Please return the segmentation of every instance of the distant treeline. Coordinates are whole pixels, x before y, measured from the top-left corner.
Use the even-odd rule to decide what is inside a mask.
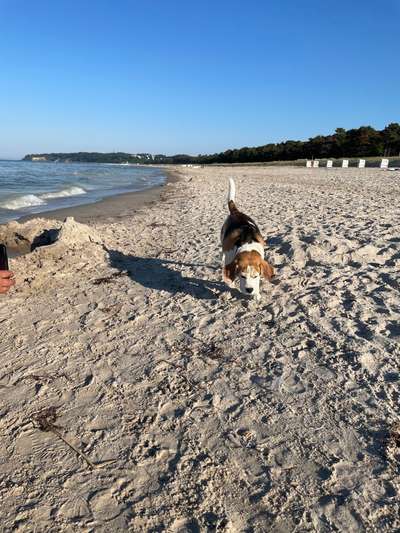
[[[299,159],[326,158],[349,158],[383,156],[400,156],[400,123],[391,123],[382,130],[376,130],[369,126],[363,126],[357,129],[346,130],[342,128],[337,128],[334,134],[326,136],[318,136],[311,138],[307,141],[298,141],[290,140],[280,143],[273,143],[255,147],[244,147],[210,155],[202,155],[194,156],[183,154],[168,156],[161,154],[154,155],[145,153],[139,154],[129,154],[120,152],[112,153],[95,153],[82,152],[76,153],[30,154],[25,156],[23,160],[41,160],[67,162],[88,162],[107,163],[176,164],[247,163],[256,162],[289,161]]]
[[[26,155],[22,160],[31,161],[69,162],[103,163],[115,163],[119,164],[128,162],[129,163],[152,163],[154,159],[151,154],[130,154],[122,152],[103,153],[95,152],[77,152],[75,153],[52,153],[30,154]]]

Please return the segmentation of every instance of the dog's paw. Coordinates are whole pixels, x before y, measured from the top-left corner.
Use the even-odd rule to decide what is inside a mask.
[[[220,299],[223,301],[228,301],[232,299],[232,294],[229,292],[225,292],[221,294]]]

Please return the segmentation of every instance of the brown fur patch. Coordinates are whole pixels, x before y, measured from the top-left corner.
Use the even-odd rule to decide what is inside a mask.
[[[263,260],[262,261],[261,266],[262,270],[261,275],[265,278],[269,280],[273,279],[272,278],[275,274],[273,266],[268,263],[267,261]]]
[[[223,267],[223,273],[224,281],[227,282],[227,281],[234,282],[235,279],[237,275],[237,265],[236,261],[233,261],[233,262]]]
[[[243,272],[246,272],[248,267],[252,267],[263,277],[269,280],[274,276],[274,269],[267,261],[263,260],[258,252],[254,251],[246,251],[238,254],[233,262],[224,267],[224,275],[232,281]]]

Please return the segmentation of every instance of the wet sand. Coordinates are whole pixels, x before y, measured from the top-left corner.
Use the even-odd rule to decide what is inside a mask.
[[[38,213],[21,217],[18,221],[23,222],[41,217],[50,219],[63,220],[67,217],[73,216],[77,221],[88,223],[94,222],[112,217],[116,218],[121,217],[131,216],[138,211],[148,207],[152,205],[159,200],[163,189],[171,184],[176,182],[179,178],[178,174],[171,169],[165,166],[166,181],[163,185],[150,188],[143,191],[125,193],[108,197],[94,203],[81,205]]]

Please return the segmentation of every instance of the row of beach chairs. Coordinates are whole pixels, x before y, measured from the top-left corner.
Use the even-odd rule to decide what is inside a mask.
[[[306,160],[306,168],[318,168],[320,161],[318,160]],[[388,169],[389,165],[389,159],[383,158],[381,159],[380,166],[381,169]],[[358,168],[365,168],[366,164],[366,159],[359,159],[358,164]],[[349,159],[343,159],[342,161],[341,168],[349,168]],[[333,160],[327,160],[326,164],[326,168],[333,168]]]

